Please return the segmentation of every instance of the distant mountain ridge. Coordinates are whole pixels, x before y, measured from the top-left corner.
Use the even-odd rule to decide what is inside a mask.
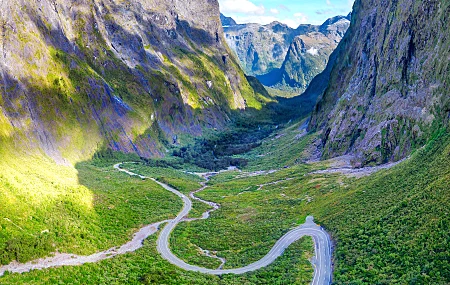
[[[300,94],[305,90],[313,78],[325,68],[330,55],[344,35],[350,23],[351,14],[347,16],[337,16],[329,19],[320,26],[310,25],[302,25],[294,29],[282,23],[276,22],[266,25],[255,24],[227,25],[223,24],[226,39],[230,47],[237,55],[245,72],[251,75],[255,75],[264,85],[281,89],[290,89]]]
[[[220,15],[220,19],[222,24],[224,27],[227,26],[232,26],[237,25],[237,23],[233,18],[229,17],[227,17],[221,13]]]

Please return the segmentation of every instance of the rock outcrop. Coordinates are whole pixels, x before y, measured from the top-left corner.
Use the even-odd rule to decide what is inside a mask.
[[[354,12],[349,30],[333,55],[333,59],[321,75],[322,81],[315,79],[307,92],[322,96],[311,119],[310,129],[322,131],[323,158],[327,158],[347,154],[355,154],[355,165],[377,164],[399,160],[410,154],[412,150],[422,146],[441,127],[448,126],[450,115],[449,81],[450,77],[450,39],[449,35],[450,23],[450,3],[446,1],[414,1],[410,0],[382,1],[356,0],[354,7]],[[328,80],[328,84],[323,84],[323,80]]]
[[[269,25],[250,24],[229,26],[224,28],[227,41],[231,48],[237,55],[246,73],[257,76],[264,85],[284,90],[290,90],[299,94],[303,92],[315,76],[325,69],[330,55],[344,35],[349,25],[350,15],[346,17],[340,16],[329,19],[322,26],[306,25],[300,25],[297,29],[293,29],[281,23],[275,22]]]
[[[236,21],[233,18],[229,17],[224,16],[226,15],[220,14],[220,19],[223,26],[225,27],[237,25]]]
[[[0,148],[14,146],[15,149],[40,150],[60,163],[69,163],[88,157],[99,147],[108,147],[116,151],[133,152],[145,157],[164,154],[164,141],[170,142],[181,133],[199,135],[204,127],[219,128],[229,120],[233,113],[249,108],[261,109],[262,96],[255,93],[225,43],[217,0],[185,1],[166,0],[130,1],[86,0],[75,1],[55,0],[27,1],[23,0],[1,1],[0,78]]]

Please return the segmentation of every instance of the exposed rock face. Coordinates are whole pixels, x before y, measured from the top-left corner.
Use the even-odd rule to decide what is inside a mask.
[[[265,74],[276,68],[281,67],[287,53],[290,44],[295,37],[303,31],[309,31],[314,27],[310,26],[302,26],[297,30],[291,28],[284,24],[275,22],[268,25],[252,24],[246,24],[230,26],[224,28],[226,39],[230,47],[237,55],[245,72],[250,75],[260,75]]]
[[[283,89],[287,87],[299,93],[303,92],[315,76],[325,69],[329,56],[336,47],[348,28],[350,16],[346,17],[339,16],[328,20],[322,26],[302,25],[295,30],[281,23],[274,23],[267,25],[250,24],[225,27],[225,34],[228,43],[238,56],[245,71],[249,74],[256,75],[264,85]]]
[[[99,146],[107,146],[115,150],[137,153],[142,156],[163,155],[162,141],[169,140],[181,133],[200,134],[203,127],[221,127],[230,117],[232,110],[242,110],[248,107],[261,108],[261,103],[225,44],[219,16],[218,0],[182,1],[171,0],[125,1],[87,0],[74,1],[55,0],[27,1],[23,0],[1,1],[0,76],[0,148],[10,144],[23,149],[40,149],[59,162],[75,161],[88,156]]]
[[[382,1],[356,0],[350,28],[332,57],[336,59],[331,62],[320,78],[330,80],[327,86],[318,81],[313,82],[307,92],[323,95],[312,117],[310,128],[323,130],[323,157],[332,157],[344,154],[356,154],[358,165],[396,161],[408,155],[412,150],[421,146],[441,127],[448,125],[450,114],[449,80],[450,76],[450,39],[449,35],[450,23],[450,3],[446,1],[414,1],[408,0]]]
[[[226,15],[220,14],[220,18],[221,22],[224,27],[237,25],[236,21],[233,18],[229,17],[224,16]]]

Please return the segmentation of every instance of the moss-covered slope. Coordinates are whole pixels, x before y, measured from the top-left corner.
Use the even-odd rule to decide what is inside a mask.
[[[15,149],[39,150],[60,163],[72,163],[88,157],[99,147],[105,146],[120,151],[137,153],[142,156],[164,155],[163,141],[174,142],[180,134],[200,135],[205,127],[222,127],[234,114],[246,109],[261,109],[265,98],[253,91],[224,42],[217,1],[198,1],[194,3],[175,1],[98,1],[90,0],[74,1],[56,0],[32,1],[16,0],[2,2],[1,12],[0,111],[0,137]]]
[[[324,157],[331,157],[349,153],[357,154],[360,164],[379,163],[398,160],[406,156],[414,149],[423,145],[439,126],[447,124],[450,116],[449,75],[450,40],[448,36],[450,8],[450,1],[419,1],[405,0],[385,2],[381,1],[357,0],[355,4],[350,28],[334,55],[336,60],[329,64],[325,73],[325,78],[331,73],[328,86],[321,86],[322,82],[316,81],[310,91],[325,90],[322,98],[317,106],[311,122],[311,128],[323,130]]]

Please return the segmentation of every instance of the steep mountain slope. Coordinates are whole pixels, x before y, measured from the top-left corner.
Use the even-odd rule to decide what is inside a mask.
[[[263,107],[268,99],[253,90],[225,42],[219,16],[218,1],[212,0],[191,2],[170,0],[161,1],[45,0],[38,1],[10,0],[0,2],[0,164],[0,263],[8,263],[13,260],[26,261],[58,250],[74,252],[94,251],[116,244],[118,239],[127,240],[134,229],[148,222],[148,215],[142,215],[144,220],[129,215],[132,206],[144,211],[143,203],[133,195],[125,199],[115,191],[127,191],[127,186],[119,186],[124,177],[104,176],[107,171],[95,171],[84,163],[105,148],[146,157],[164,155],[166,146],[180,140],[181,135],[199,136],[205,128],[222,128],[236,115],[250,116]],[[171,198],[164,194],[151,200],[160,205]],[[117,232],[113,230],[121,216],[125,218]],[[169,206],[163,212],[166,218],[172,213]]]
[[[240,25],[225,27],[225,34],[228,43],[238,56],[245,71],[258,77],[264,85],[281,89],[292,89],[299,93],[303,92],[315,76],[324,70],[330,55],[344,35],[349,25],[350,15],[346,17],[340,16],[329,19],[322,26],[302,25],[295,30],[281,23],[273,23],[265,26],[254,24]]]
[[[0,72],[1,76],[0,125],[3,149],[7,143],[17,149],[40,149],[58,162],[67,164],[90,156],[100,145],[126,152],[135,152],[142,156],[163,155],[162,141],[176,141],[177,135],[185,133],[199,135],[204,127],[221,127],[228,121],[233,110],[242,110],[248,107],[260,110],[265,99],[253,91],[224,42],[217,1],[212,0],[189,3],[177,1],[116,1],[84,0],[69,3],[63,0],[54,1],[46,0],[35,2],[16,0],[2,1],[1,14],[2,31]]]
[[[224,27],[225,36],[229,46],[237,55],[245,72],[250,75],[260,75],[265,74],[276,68],[281,67],[291,43],[297,35],[306,33],[317,29],[317,27],[309,25],[301,25],[298,29],[294,29],[282,23],[274,22],[268,25],[252,24],[244,24]]]
[[[220,19],[222,24],[224,27],[228,26],[232,26],[237,25],[236,21],[232,18],[231,17],[227,17],[221,13],[220,15]]]
[[[264,85],[274,87],[282,88],[286,86],[293,88],[296,92],[301,93],[305,91],[312,79],[324,70],[328,62],[330,56],[344,35],[349,25],[348,19],[344,17],[336,17],[328,20],[321,26],[317,32],[312,32],[295,37],[290,46],[283,64],[280,69],[276,69],[269,73],[258,77]]]
[[[450,8],[450,1],[418,1],[404,0],[391,2],[359,0],[355,3],[351,26],[333,56],[336,60],[329,64],[321,78],[330,77],[329,85],[325,86],[317,80],[309,90],[323,96],[317,106],[309,128],[323,131],[322,143],[325,157],[331,157],[349,153],[357,155],[356,164],[360,165],[398,160],[406,156],[413,150],[423,145],[440,126],[448,124],[450,115],[450,95],[448,97],[450,40],[448,36]]]

